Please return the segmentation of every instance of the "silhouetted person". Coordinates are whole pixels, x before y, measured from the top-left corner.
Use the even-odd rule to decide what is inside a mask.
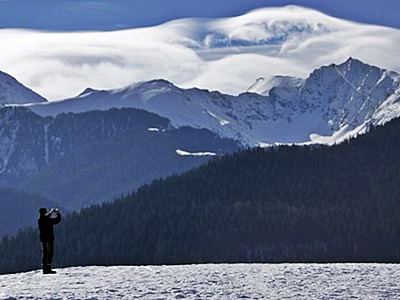
[[[54,245],[54,234],[53,225],[58,224],[61,220],[61,213],[56,209],[52,209],[48,214],[46,208],[40,208],[39,212],[39,216],[38,223],[40,234],[40,239],[42,246],[42,262],[43,274],[55,274],[56,272],[52,270],[52,264]]]

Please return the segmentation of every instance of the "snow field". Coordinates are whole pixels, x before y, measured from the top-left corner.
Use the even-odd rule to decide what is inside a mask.
[[[80,267],[59,269],[57,275],[42,275],[38,270],[33,272],[0,276],[0,299],[364,299],[400,299],[400,266],[393,264],[219,264],[167,266],[150,266]]]

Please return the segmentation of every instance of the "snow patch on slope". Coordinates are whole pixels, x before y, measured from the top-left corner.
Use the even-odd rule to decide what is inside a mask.
[[[158,128],[154,128],[152,127],[147,129],[149,130],[147,131],[152,132],[158,132],[161,130]]]
[[[48,132],[49,124],[45,124],[44,127],[44,142],[45,160],[46,164],[49,165],[49,139]]]
[[[207,113],[212,117],[222,126],[224,126],[230,124],[230,121],[224,119],[220,117],[208,110],[206,110],[206,114]]]
[[[177,148],[176,153],[179,156],[216,156],[216,153],[212,152],[190,152],[178,149]]]

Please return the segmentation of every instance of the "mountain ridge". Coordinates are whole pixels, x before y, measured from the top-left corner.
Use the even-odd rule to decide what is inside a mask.
[[[333,144],[366,132],[371,125],[382,124],[400,115],[400,108],[398,102],[400,98],[400,75],[394,72],[379,68],[350,57],[344,63],[322,66],[314,71],[305,79],[281,76],[273,78],[264,85],[259,83],[240,95],[234,96],[199,88],[181,89],[165,79],[159,79],[132,84],[124,88],[105,91],[89,90],[77,97],[57,102],[23,105],[42,116],[53,115],[64,112],[81,112],[91,110],[106,110],[112,108],[132,107],[145,110],[169,119],[174,127],[189,126],[195,128],[205,128],[223,137],[237,140],[246,146],[257,146],[272,145],[276,143],[322,143]],[[262,94],[253,93],[254,88]]]
[[[35,92],[28,88],[22,84],[9,74],[0,71],[0,107],[11,104],[41,103],[47,102],[47,100]]]
[[[174,128],[167,119],[145,111],[131,108],[111,109],[107,111],[90,111],[78,114],[65,113],[52,117],[43,117],[24,107],[14,107],[0,108],[0,187],[8,187],[31,193],[40,194],[59,203],[69,209],[78,209],[91,204],[109,200],[120,195],[129,193],[141,186],[158,178],[180,173],[204,163],[212,156],[233,152],[240,148],[235,141],[220,138],[208,130],[185,127]]]

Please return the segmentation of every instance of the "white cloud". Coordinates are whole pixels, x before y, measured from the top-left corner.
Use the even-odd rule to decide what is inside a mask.
[[[256,10],[240,17],[215,20],[192,19],[178,20],[155,27],[107,32],[82,32],[64,33],[6,29],[0,30],[0,69],[12,75],[26,85],[52,100],[74,96],[88,87],[107,89],[125,86],[134,82],[159,78],[163,78],[183,87],[197,86],[203,88],[215,89],[232,94],[240,93],[253,83],[257,77],[280,74],[296,76],[306,76],[309,72],[323,64],[338,63],[352,56],[373,64],[400,72],[400,61],[397,56],[400,45],[400,31],[389,28],[357,24],[336,19],[312,10],[295,7]]]

